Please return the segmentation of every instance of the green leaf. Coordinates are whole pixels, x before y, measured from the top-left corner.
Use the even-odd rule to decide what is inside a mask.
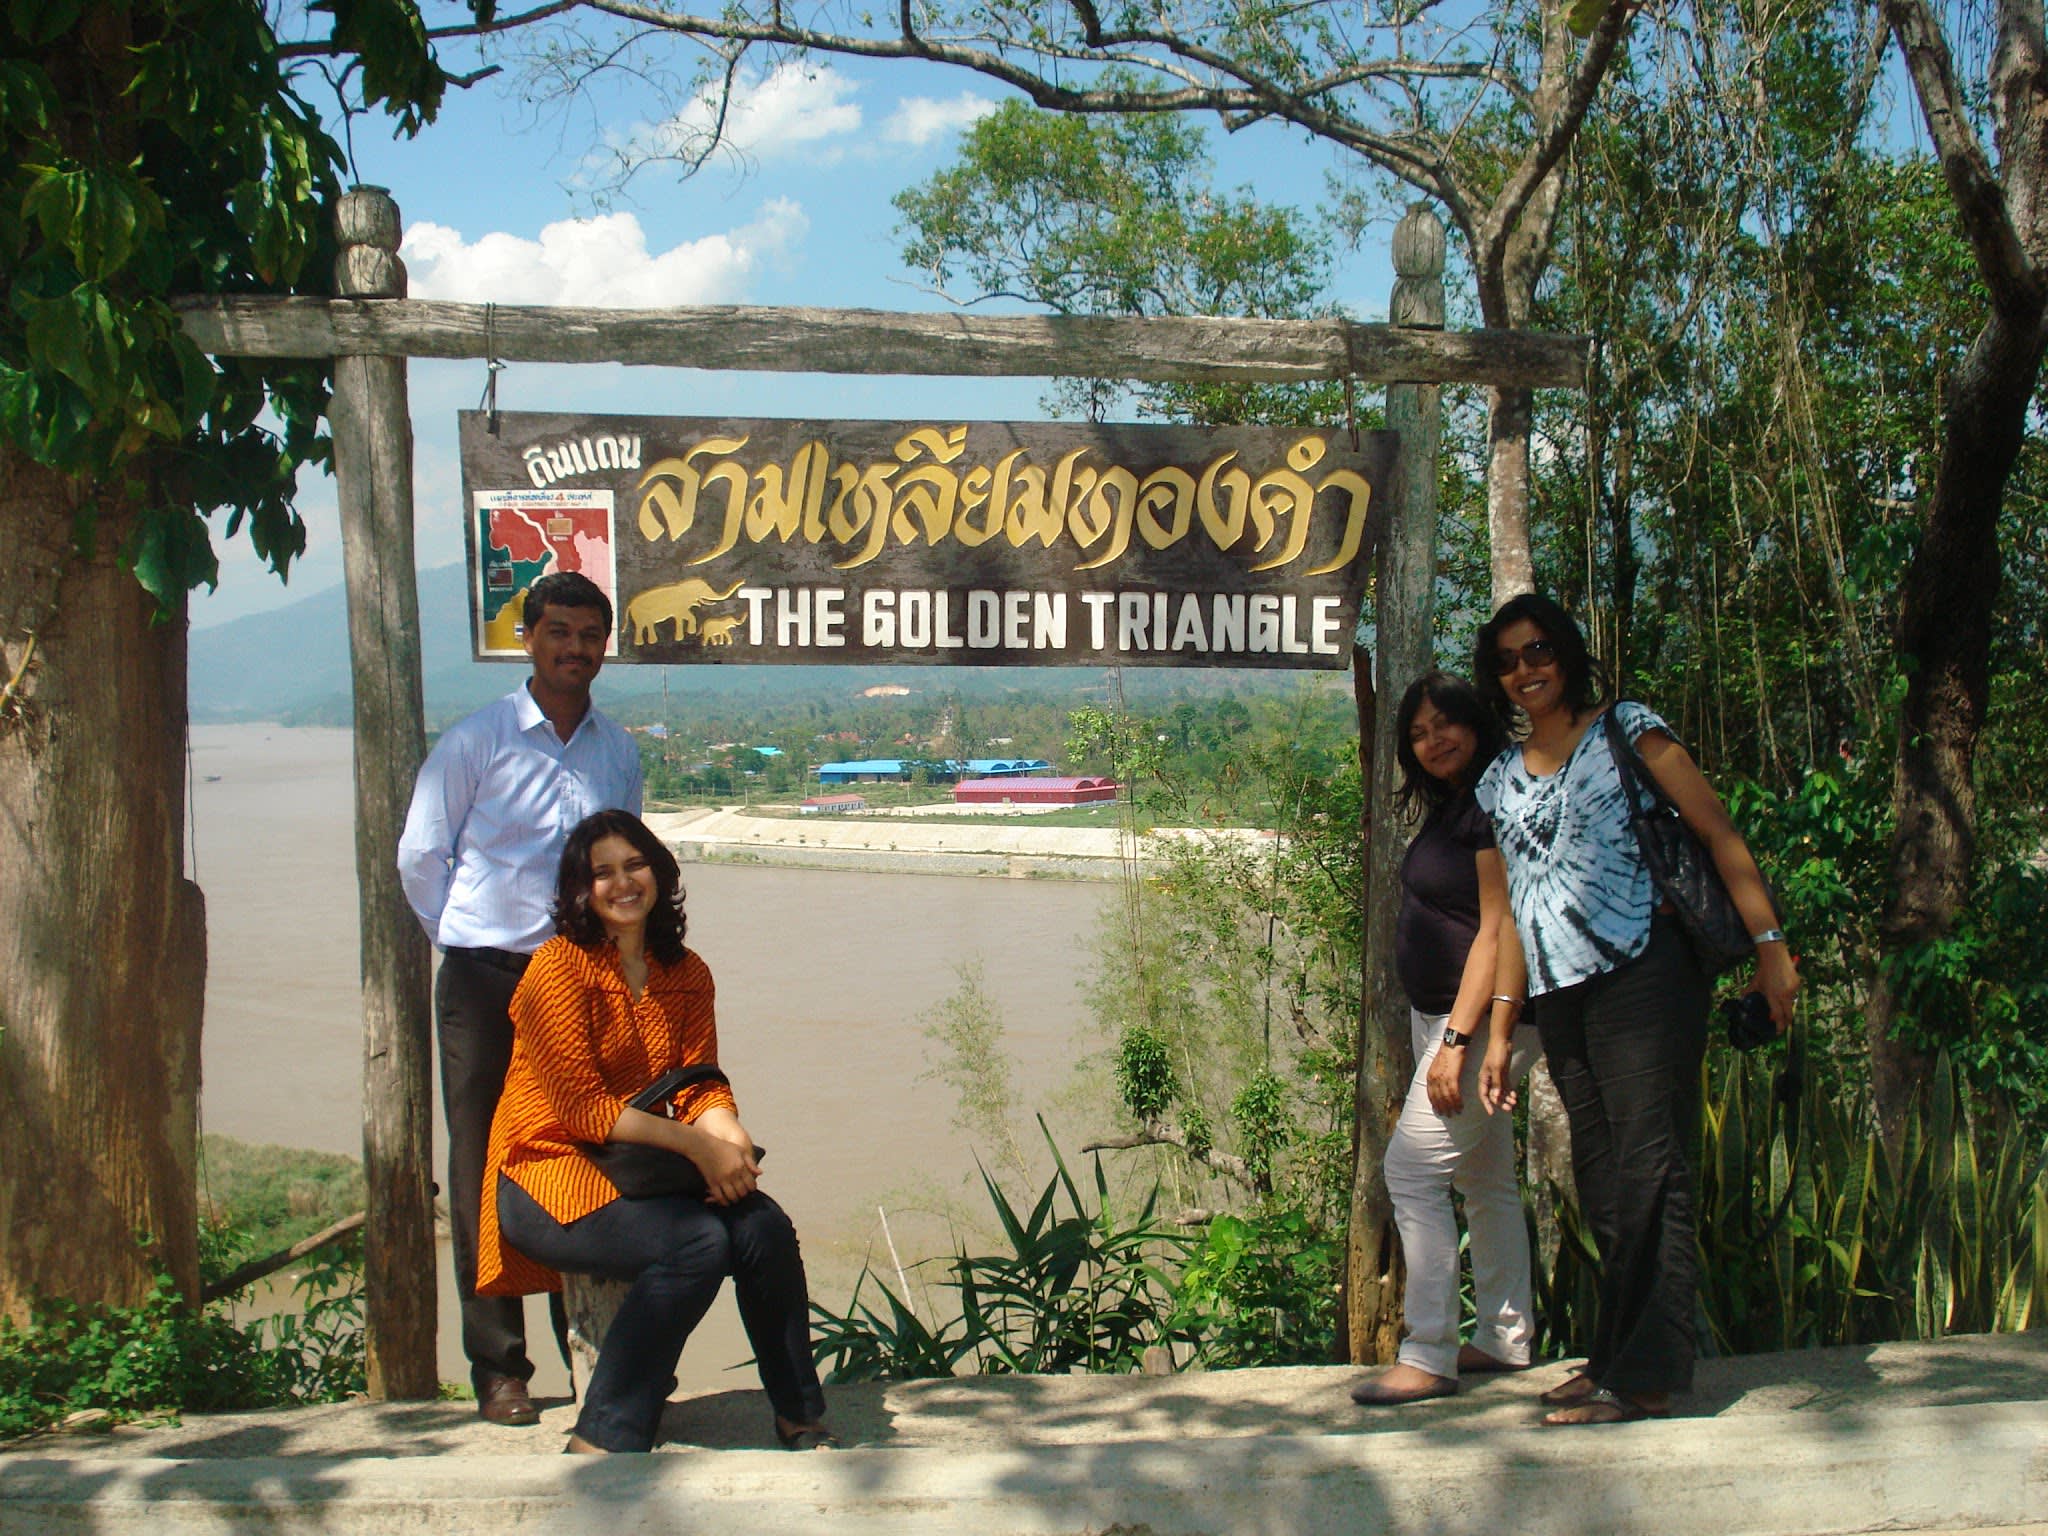
[[[21,41],[33,47],[43,46],[62,36],[76,25],[83,11],[83,0],[9,0],[8,21],[11,29]]]
[[[1626,4],[1629,0],[1572,0],[1565,14],[1566,26],[1576,35],[1582,38],[1590,36],[1613,4]]]
[[[40,129],[48,124],[53,94],[46,74],[34,64],[25,60],[0,59],[0,126],[16,134],[30,128]]]
[[[187,591],[203,583],[210,587],[217,586],[218,564],[205,520],[188,507],[160,508],[140,518],[122,560],[145,589],[158,599],[160,616],[167,616]]]

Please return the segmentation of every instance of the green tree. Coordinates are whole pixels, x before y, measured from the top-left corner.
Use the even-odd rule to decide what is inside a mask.
[[[1324,304],[1330,264],[1329,239],[1290,209],[1263,204],[1247,192],[1217,193],[1211,186],[1211,167],[1202,131],[1170,113],[1092,118],[1048,112],[1011,100],[964,133],[952,165],[893,200],[903,219],[904,261],[955,302],[1019,298],[1062,314],[1304,316]],[[1139,404],[1150,414],[1203,421],[1266,419],[1299,389],[1165,385],[1142,386]],[[1052,407],[1101,419],[1123,388],[1119,381],[1066,380],[1055,387]],[[1324,413],[1336,402],[1333,388],[1314,392]],[[1300,418],[1299,405],[1282,413]]]
[[[42,0],[0,12],[0,497],[8,543],[0,568],[0,861],[0,1315],[22,1320],[38,1295],[132,1305],[150,1292],[151,1264],[134,1239],[146,1232],[183,1296],[198,1295],[194,1163],[205,940],[201,895],[184,877],[185,593],[216,576],[211,517],[245,536],[281,577],[305,542],[291,499],[298,468],[324,459],[325,378],[318,367],[209,361],[182,335],[171,297],[185,293],[321,291],[332,251],[323,205],[338,189],[343,156],[294,87],[268,14],[255,0]],[[408,133],[432,117],[446,84],[412,0],[328,0],[319,51],[344,59],[357,106],[380,106]]]

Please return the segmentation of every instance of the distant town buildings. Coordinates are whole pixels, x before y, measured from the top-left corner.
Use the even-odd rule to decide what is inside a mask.
[[[1033,759],[914,760],[887,758],[820,764],[817,770],[820,783],[826,785],[866,782],[909,782],[921,768],[929,782],[949,782],[967,778],[1014,777],[1044,772],[1052,766],[1047,760]]]
[[[964,780],[955,785],[953,796],[956,804],[964,806],[1001,804],[1063,806],[1115,801],[1118,789],[1116,782],[1106,778],[1023,776],[1019,777],[987,777]]]
[[[858,794],[844,794],[808,797],[799,804],[799,815],[843,814],[867,809],[866,797]]]

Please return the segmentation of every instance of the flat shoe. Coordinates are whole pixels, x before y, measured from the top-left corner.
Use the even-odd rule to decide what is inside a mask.
[[[1545,1407],[1565,1407],[1580,1403],[1599,1389],[1597,1383],[1586,1372],[1575,1372],[1562,1383],[1540,1394],[1539,1400]]]
[[[778,1440],[784,1448],[793,1451],[835,1450],[840,1448],[840,1441],[832,1431],[821,1426],[804,1427],[786,1430],[779,1421],[775,1427]]]
[[[1375,1379],[1362,1382],[1353,1388],[1350,1395],[1354,1403],[1364,1406],[1396,1406],[1453,1396],[1458,1392],[1458,1383],[1454,1380],[1438,1378],[1435,1385],[1410,1388],[1388,1388]]]
[[[1551,1427],[1570,1427],[1627,1423],[1670,1416],[1668,1409],[1654,1409],[1604,1388],[1597,1388],[1575,1403],[1562,1407],[1544,1417],[1541,1424]]]

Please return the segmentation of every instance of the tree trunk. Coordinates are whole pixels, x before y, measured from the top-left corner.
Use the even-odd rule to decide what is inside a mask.
[[[186,708],[186,616],[156,623],[154,601],[115,560],[131,517],[101,505],[92,552],[75,549],[72,529],[93,488],[36,465],[0,443],[0,500],[9,530],[8,555],[0,568],[0,954],[0,1315],[20,1322],[38,1297],[132,1305],[149,1289],[153,1266],[165,1270],[189,1299],[199,1296],[195,1165],[205,949],[203,897],[183,875]]]
[[[1488,389],[1488,466],[1486,485],[1492,591],[1496,606],[1512,597],[1535,589],[1529,530],[1530,448],[1533,396],[1529,389]]]
[[[1975,843],[1974,750],[1988,702],[1991,620],[2002,574],[1996,527],[2005,484],[2019,453],[2048,335],[2038,309],[2015,319],[1995,309],[1958,372],[1944,425],[1943,448],[1921,540],[1900,591],[1899,654],[1909,682],[1898,727],[1893,798],[1895,830],[1889,850],[1890,892],[1880,926],[1882,948],[1889,955],[1947,933],[1970,894]],[[1928,1058],[1892,1037],[1900,1002],[1886,969],[1879,969],[1866,1018],[1874,1103],[1884,1143],[1897,1152],[1907,1110],[1927,1078]]]

